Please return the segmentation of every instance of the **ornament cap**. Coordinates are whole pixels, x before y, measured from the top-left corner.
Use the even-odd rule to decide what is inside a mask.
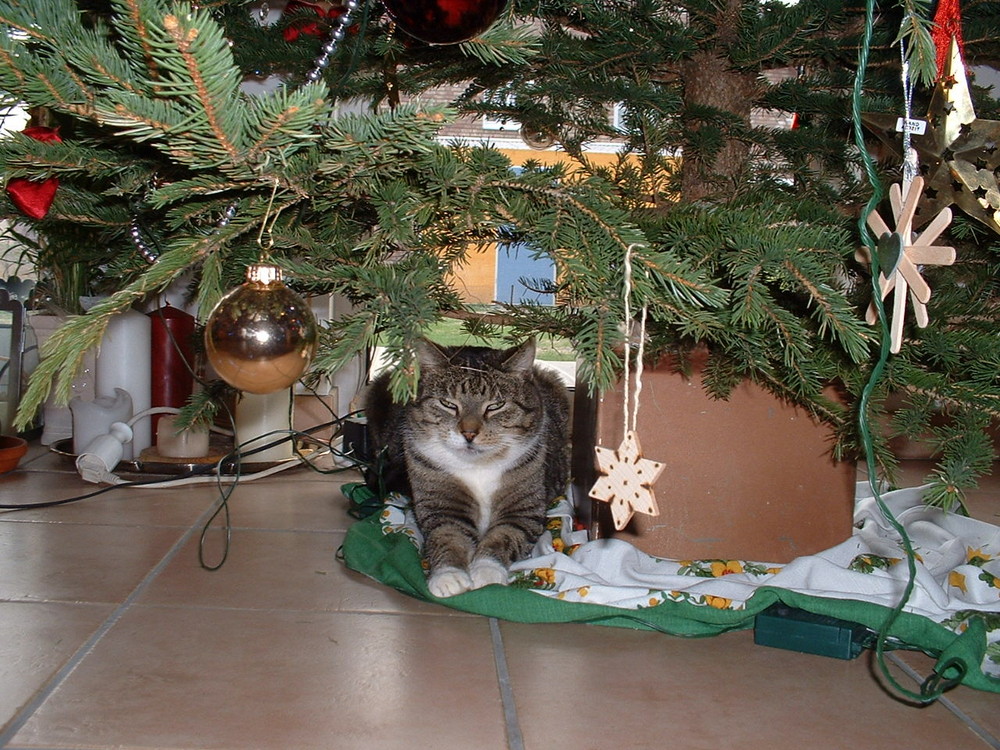
[[[266,263],[256,263],[247,267],[246,274],[246,278],[249,283],[264,286],[269,286],[275,283],[279,283],[283,281],[283,272],[279,267]]]

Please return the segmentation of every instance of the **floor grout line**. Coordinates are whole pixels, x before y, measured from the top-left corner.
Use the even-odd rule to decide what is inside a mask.
[[[91,652],[152,582],[177,555],[188,542],[215,513],[215,503],[213,503],[170,548],[161,559],[102,623],[98,628],[72,655],[63,665],[32,697],[13,717],[0,732],[0,748],[6,748],[14,737],[41,706],[62,683]]]
[[[1000,740],[947,697],[942,696],[936,700],[951,712],[992,748],[1000,750]],[[895,654],[889,653],[886,657],[911,678],[920,684],[925,680],[916,670]]]
[[[524,743],[516,708],[501,631],[496,618],[489,618],[489,622],[497,675],[503,709],[508,745],[508,750],[524,750]]]

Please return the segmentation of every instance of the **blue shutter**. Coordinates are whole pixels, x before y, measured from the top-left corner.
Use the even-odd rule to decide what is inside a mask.
[[[500,302],[514,304],[528,303],[546,305],[554,305],[554,294],[538,291],[545,288],[543,284],[532,283],[536,280],[543,280],[550,284],[555,282],[555,266],[552,260],[546,256],[536,257],[527,243],[499,243],[497,254],[496,291],[495,298]]]

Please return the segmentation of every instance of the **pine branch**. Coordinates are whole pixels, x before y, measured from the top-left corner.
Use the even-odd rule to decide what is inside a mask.
[[[164,0],[0,0],[0,91],[50,111],[64,144],[30,144],[17,136],[0,144],[8,177],[60,177],[60,187],[48,216],[30,226],[40,237],[28,252],[72,304],[79,293],[112,292],[106,304],[58,337],[55,358],[31,384],[33,400],[49,390],[45,379],[70,378],[82,346],[95,340],[108,317],[186,268],[195,271],[194,295],[202,315],[261,253],[256,238],[267,217],[273,258],[301,291],[344,293],[357,308],[323,340],[317,366],[332,372],[378,337],[403,369],[393,386],[398,396],[412,392],[419,374],[411,355],[414,340],[443,315],[482,321],[482,313],[462,304],[452,275],[477,251],[498,240],[523,242],[557,266],[555,311],[509,304],[487,312],[487,323],[508,325],[505,336],[534,331],[567,335],[582,360],[580,376],[599,389],[615,384],[621,368],[623,255],[634,250],[633,310],[647,304],[650,357],[705,344],[713,351],[707,386],[720,395],[747,376],[833,426],[841,455],[860,445],[853,422],[821,392],[838,381],[855,401],[864,384],[872,335],[857,314],[868,302],[853,261],[853,215],[867,199],[844,114],[857,56],[861,10],[833,0],[802,0],[796,6],[707,0],[612,2],[601,0],[516,0],[511,17],[474,41],[448,47],[407,44],[373,14],[360,13],[319,84],[298,85],[323,40],[305,34],[288,44],[281,30],[312,16],[308,10],[273,27],[260,26],[240,0],[212,0],[197,10]],[[909,346],[894,359],[881,394],[908,389],[915,404],[897,423],[914,430],[942,408],[962,425],[997,412],[996,355],[1000,253],[983,234],[962,238],[963,222],[955,221],[960,263],[927,273],[934,290],[929,328],[907,332]],[[567,160],[555,169],[532,163],[515,176],[508,158],[494,148],[447,147],[438,141],[442,125],[468,114],[501,114],[555,138]],[[923,0],[903,0],[904,29],[896,29],[899,13],[878,17],[865,105],[892,112],[899,108],[899,35],[903,35],[918,67],[927,62]],[[998,59],[996,2],[966,6],[966,61]],[[719,60],[721,91],[730,72],[753,84],[732,103],[692,99],[693,60]],[[983,452],[949,432],[940,436],[950,456],[940,475],[957,487],[981,470]],[[377,109],[392,94],[419,94],[447,82],[459,90],[451,107]],[[754,106],[799,113],[803,127],[793,131],[768,130],[748,120]],[[277,91],[253,98],[238,91],[243,74],[281,73],[289,83]],[[595,136],[616,138],[623,153],[606,167],[589,163],[586,143]],[[145,268],[127,234],[134,219],[162,256],[156,268]],[[737,144],[751,156],[730,170],[718,168],[714,156]],[[371,109],[361,114],[335,116],[333,100],[357,99]],[[774,85],[762,82],[776,66],[800,67],[800,74]],[[888,473],[895,462],[881,434],[871,448]],[[702,200],[691,202],[691,166],[704,167]],[[0,196],[3,216],[25,222],[6,195]],[[238,217],[221,231],[218,218],[235,203]],[[931,92],[917,90],[918,112]],[[266,208],[276,184],[274,212]]]
[[[205,11],[185,14],[168,14],[162,17],[162,31],[167,38],[159,38],[161,29],[153,26],[154,56],[164,67],[164,75],[157,88],[161,94],[192,102],[194,110],[204,117],[216,147],[231,161],[237,161],[244,141],[239,112],[239,72],[232,59],[228,44],[219,27],[210,23],[210,17]]]
[[[320,135],[315,132],[315,125],[327,110],[325,84],[319,83],[305,86],[291,93],[281,90],[276,95],[251,101],[249,110],[250,120],[248,129],[249,135],[245,159],[254,164],[266,157],[275,158],[285,161],[298,150],[312,144]]]
[[[903,43],[905,47],[905,58],[910,67],[910,73],[914,81],[924,86],[932,87],[937,76],[936,48],[930,32],[933,23],[928,16],[930,2],[926,0],[899,0],[903,10],[903,19],[893,44]]]
[[[527,25],[514,26],[498,22],[477,37],[459,45],[461,52],[487,66],[513,65],[518,66],[527,64],[540,50],[540,42],[534,29]]]
[[[148,165],[138,164],[134,155],[109,153],[105,150],[85,147],[73,142],[42,142],[15,132],[0,142],[0,157],[5,165],[5,173],[8,179],[15,177],[26,177],[36,180],[53,176],[73,175],[101,180],[115,179],[127,184],[133,181],[133,176],[143,173]]]
[[[120,36],[124,49],[133,53],[132,60],[143,66],[143,75],[136,78],[152,84],[161,78],[160,66],[154,51],[155,46],[149,24],[153,18],[164,15],[167,11],[167,4],[159,1],[152,3],[139,0],[112,0],[112,5],[117,11],[113,17],[114,28]]]

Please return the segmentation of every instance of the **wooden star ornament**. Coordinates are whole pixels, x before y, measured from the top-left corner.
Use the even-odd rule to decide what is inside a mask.
[[[919,235],[912,231],[913,218],[925,181],[919,175],[909,184],[905,197],[898,182],[891,185],[889,192],[890,203],[896,228],[892,231],[876,210],[868,214],[867,223],[877,239],[876,251],[879,263],[879,287],[882,300],[894,292],[891,326],[890,350],[895,354],[900,351],[907,296],[911,300],[916,324],[921,328],[927,326],[929,319],[926,305],[931,295],[931,289],[921,275],[920,265],[950,265],[955,262],[956,254],[954,247],[932,245],[950,223],[952,218],[951,208],[944,208],[931,220]],[[873,301],[867,310],[866,319],[871,325],[879,317]],[[871,257],[866,247],[858,251],[858,260],[870,263]]]
[[[666,467],[663,463],[643,458],[637,433],[629,430],[618,448],[613,450],[599,446],[594,447],[601,475],[588,494],[591,498],[609,503],[616,531],[623,529],[635,512],[657,517],[659,512],[651,486]]]

